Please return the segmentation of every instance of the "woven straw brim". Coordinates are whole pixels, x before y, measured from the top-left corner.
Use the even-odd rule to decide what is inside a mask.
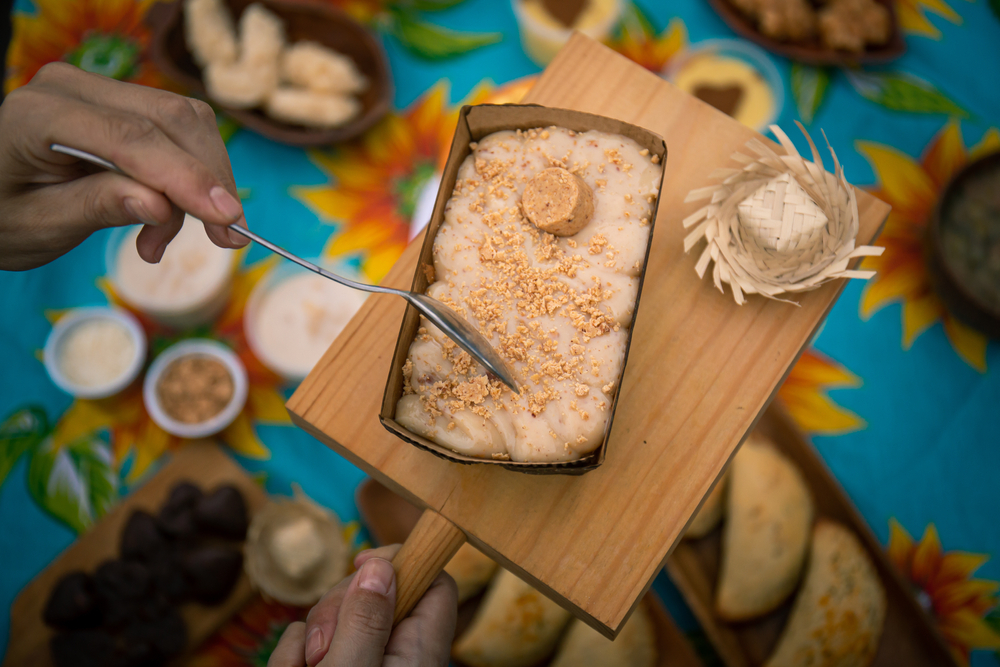
[[[745,144],[753,155],[737,152],[731,156],[742,167],[716,169],[709,177],[722,180],[717,184],[692,190],[684,202],[710,201],[707,205],[683,220],[684,228],[694,228],[685,239],[684,248],[687,253],[703,238],[708,242],[694,268],[701,278],[714,261],[713,280],[719,290],[724,291],[723,284],[729,284],[736,302],[743,305],[746,294],[757,294],[776,299],[782,294],[813,290],[828,281],[839,278],[869,279],[874,271],[849,270],[848,265],[856,257],[881,255],[883,248],[868,246],[855,247],[859,224],[859,216],[854,188],[847,182],[837,157],[827,141],[834,165],[834,174],[825,170],[819,151],[801,123],[796,122],[809,144],[814,161],[804,159],[783,131],[776,124],[770,128],[786,152],[781,156],[757,138]],[[776,249],[763,242],[761,234],[749,233],[739,219],[738,206],[761,187],[784,173],[790,173],[828,219],[826,225],[814,231],[810,238],[793,248]]]

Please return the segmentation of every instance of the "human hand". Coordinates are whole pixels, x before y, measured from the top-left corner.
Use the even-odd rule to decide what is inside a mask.
[[[331,589],[310,611],[306,621],[290,624],[269,659],[268,667],[312,667],[323,661],[323,665],[362,667],[443,667],[447,665],[455,629],[457,609],[457,588],[452,578],[444,572],[438,576],[410,614],[393,629],[392,624],[396,594],[396,577],[390,561],[400,549],[399,544],[360,553],[354,560],[359,571]]]
[[[151,264],[159,261],[168,242],[179,232],[185,211],[202,220],[212,241],[221,247],[234,248],[246,245],[248,240],[224,226],[234,222],[246,226],[229,159],[210,106],[203,102],[156,89],[115,81],[60,62],[43,66],[30,83],[10,93],[0,107],[0,270],[24,270],[46,263],[72,249],[93,232],[106,227],[143,223],[136,242],[139,255]],[[93,153],[115,164],[129,176],[98,170],[87,163],[49,150],[55,142]]]

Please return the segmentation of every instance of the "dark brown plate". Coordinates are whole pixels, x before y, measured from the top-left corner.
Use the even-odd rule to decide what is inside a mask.
[[[819,66],[854,66],[864,64],[873,64],[886,63],[899,57],[905,52],[906,48],[892,0],[876,0],[889,11],[891,20],[891,34],[888,42],[884,45],[866,50],[859,54],[842,51],[832,50],[822,45],[817,39],[807,42],[784,42],[773,39],[759,32],[753,21],[746,16],[727,0],[706,0],[714,10],[737,34],[771,52],[801,63]]]
[[[925,241],[925,257],[932,286],[949,310],[959,319],[992,338],[1000,338],[1000,312],[981,300],[977,294],[970,290],[960,278],[944,260],[941,233],[942,216],[955,197],[959,196],[963,184],[971,177],[990,172],[1000,174],[1000,153],[994,153],[970,162],[958,172],[944,189],[936,205],[927,230]]]
[[[304,40],[314,41],[346,55],[352,59],[359,70],[370,82],[369,88],[358,97],[362,107],[361,115],[343,125],[327,129],[308,128],[273,120],[259,110],[232,109],[222,105],[217,106],[245,126],[274,141],[297,146],[318,146],[346,141],[358,136],[372,126],[389,110],[393,94],[393,87],[386,57],[380,45],[367,29],[331,5],[301,0],[257,0],[284,21],[288,43]],[[151,48],[153,61],[166,76],[204,98],[209,100],[198,68],[187,49],[184,32],[183,0],[173,2],[156,4],[147,14],[147,21],[154,33]],[[236,22],[252,0],[224,0]]]
[[[374,542],[380,545],[404,542],[422,513],[418,508],[376,481],[369,479],[356,490],[356,502],[361,516]],[[657,642],[658,661],[656,667],[699,667],[703,664],[656,596],[651,592],[646,594],[641,604],[645,604],[653,624]],[[456,630],[456,637],[460,636],[469,625],[483,597],[482,593],[460,605]],[[537,667],[543,667],[548,664],[547,660]]]
[[[942,667],[956,664],[941,633],[918,603],[909,584],[893,565],[864,520],[812,446],[802,435],[784,410],[773,402],[758,422],[757,431],[770,438],[781,452],[799,469],[811,491],[817,517],[837,521],[853,530],[872,560],[886,593],[887,611],[882,637],[872,667]],[[741,623],[726,623],[714,615],[714,592],[721,561],[721,526],[702,538],[680,542],[667,562],[667,570],[727,667],[751,667],[763,664],[773,651],[787,620],[795,593],[772,613]]]

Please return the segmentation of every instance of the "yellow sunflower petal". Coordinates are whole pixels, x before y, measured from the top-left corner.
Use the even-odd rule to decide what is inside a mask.
[[[984,335],[960,322],[948,314],[944,319],[945,332],[954,349],[964,361],[981,373],[987,372],[986,357],[988,339]]]
[[[981,141],[974,147],[970,151],[970,157],[975,158],[983,157],[982,156],[1000,151],[1000,131],[996,128],[990,128],[984,135]]]
[[[955,551],[944,554],[939,570],[937,582],[941,584],[953,581],[967,579],[980,567],[989,560],[989,555]]]
[[[858,387],[862,385],[861,379],[842,365],[809,348],[799,359],[793,367],[785,383],[804,384],[831,388]]]
[[[135,456],[128,474],[127,478],[130,483],[139,480],[148,471],[149,467],[159,459],[169,448],[172,441],[177,442],[177,439],[164,431],[149,418],[145,424],[135,442],[134,448]]]
[[[866,426],[865,421],[850,411],[840,406],[823,393],[814,388],[793,387],[779,389],[779,396],[789,413],[801,429],[809,433],[826,435],[843,434],[861,429]]]
[[[967,649],[983,649],[1000,650],[1000,634],[993,630],[984,619],[966,610],[959,610],[939,619],[939,626],[949,640]]]
[[[939,189],[944,187],[952,177],[967,161],[967,153],[958,122],[953,120],[948,122],[932,141],[926,150],[922,162],[927,173],[934,181]]]
[[[1000,583],[992,581],[979,579],[971,579],[963,581],[954,582],[940,586],[936,586],[933,591],[934,606],[937,613],[943,616],[961,609],[968,610],[980,614],[995,606],[997,601],[994,595],[1000,587]]]
[[[874,171],[880,180],[882,192],[891,206],[905,215],[914,211],[929,211],[936,199],[937,189],[927,172],[909,156],[896,149],[872,142],[858,141],[856,145],[858,150],[871,164]]]
[[[920,6],[925,10],[929,11],[938,15],[953,23],[960,25],[963,22],[961,16],[942,0],[918,0]]]
[[[912,571],[912,576],[915,581],[922,585],[932,580],[940,565],[942,549],[936,528],[932,522],[926,528],[923,536],[917,546],[913,556]]]
[[[902,307],[903,331],[903,350],[909,350],[916,339],[945,314],[945,309],[939,298],[931,291],[922,296],[906,301]]]
[[[270,458],[270,452],[257,436],[246,410],[244,410],[236,418],[221,434],[221,439],[235,452],[249,458],[265,460]]]
[[[879,274],[865,286],[860,303],[860,314],[863,320],[869,319],[871,315],[890,303],[908,299],[923,293],[926,289],[927,282],[926,271],[923,264],[913,262],[899,263],[894,269]]]
[[[284,398],[275,388],[267,386],[251,385],[249,389],[248,400],[255,419],[263,423],[283,425],[292,423],[284,404]]]
[[[913,554],[915,550],[915,545],[913,539],[895,518],[890,518],[889,523],[890,533],[887,551],[888,556],[900,572],[909,578]]]
[[[132,421],[135,416],[134,408],[126,402],[118,401],[113,398],[104,400],[93,400],[77,399],[62,416],[53,431],[53,439],[56,447],[62,447],[82,437],[104,429],[110,428],[117,423]]]
[[[940,31],[932,25],[924,14],[917,6],[917,0],[897,0],[896,6],[897,16],[902,30],[908,33],[920,35],[936,40],[940,39],[941,35]]]

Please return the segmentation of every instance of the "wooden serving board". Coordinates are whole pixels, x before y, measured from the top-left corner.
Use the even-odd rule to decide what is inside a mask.
[[[461,530],[462,537],[609,637],[614,636],[656,576],[693,514],[837,298],[844,284],[839,280],[800,297],[800,307],[755,297],[742,307],[695,274],[696,255],[683,254],[683,220],[697,205],[682,203],[689,190],[705,185],[710,171],[729,163],[729,157],[756,133],[591,39],[575,34],[522,102],[584,111],[620,119],[658,132],[668,144],[665,179],[628,361],[604,466],[579,477],[531,476],[494,467],[451,463],[413,447],[382,429],[378,417],[393,350],[406,305],[400,298],[370,298],[286,404],[295,422],[406,499]],[[860,245],[872,242],[889,212],[889,206],[859,190]],[[420,248],[418,237],[383,282],[392,287],[409,288]],[[452,549],[461,545],[442,529]],[[446,561],[446,555],[428,552],[428,557]]]
[[[917,602],[908,584],[888,559],[883,549],[814,448],[800,433],[784,410],[773,404],[758,424],[757,431],[770,438],[782,453],[794,463],[804,476],[813,497],[817,516],[835,520],[852,529],[868,552],[885,587],[888,604],[884,632],[873,667],[891,667],[902,665],[917,667],[956,665],[943,637]],[[666,563],[668,573],[686,600],[727,667],[751,667],[763,664],[773,651],[790,612],[794,595],[774,612],[748,622],[729,624],[714,616],[714,594],[721,558],[721,528],[717,528],[701,540],[682,540]]]
[[[383,545],[404,542],[420,518],[421,510],[374,480],[369,479],[359,487],[356,493],[356,503],[362,518],[376,544]],[[655,632],[658,657],[655,667],[702,667],[703,663],[667,612],[662,603],[652,592],[647,592],[643,601],[650,616]],[[469,626],[484,596],[481,594],[466,601],[459,606],[455,639],[460,637]],[[545,661],[535,667],[546,667],[550,661]]]
[[[250,517],[267,503],[266,493],[239,465],[216,445],[208,442],[192,442],[176,452],[165,466],[138,489],[125,498],[86,533],[82,535],[54,561],[24,588],[11,606],[11,627],[9,643],[3,665],[12,667],[53,665],[48,644],[54,632],[42,621],[42,613],[55,583],[66,573],[76,570],[92,571],[106,559],[118,557],[121,530],[134,510],[141,509],[156,513],[175,484],[181,481],[191,481],[207,491],[221,484],[233,484],[242,492]],[[185,604],[180,609],[188,634],[187,653],[196,648],[255,595],[245,572],[227,599],[218,605],[209,607],[194,603]]]

